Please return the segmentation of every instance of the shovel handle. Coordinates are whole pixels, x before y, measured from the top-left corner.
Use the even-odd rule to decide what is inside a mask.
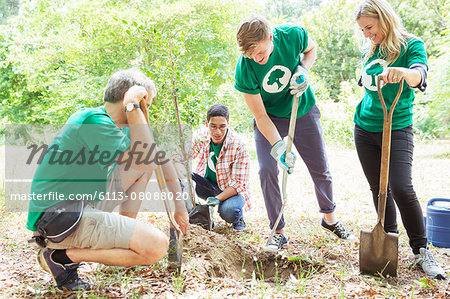
[[[294,136],[299,100],[300,95],[294,95],[293,100],[289,126],[288,137],[286,148],[286,154],[292,151],[293,140]],[[283,214],[285,206],[287,202],[287,178],[288,174],[286,169],[283,172],[282,185],[282,189],[283,203],[279,213],[276,221],[273,226],[271,233],[266,244],[267,247],[270,243]]]
[[[166,194],[168,193],[167,186],[165,181],[164,174],[160,165],[158,165],[155,171],[156,176],[159,187],[161,192],[166,192]],[[182,233],[181,230],[179,226],[176,222],[171,211],[170,205],[169,204],[166,198],[163,202],[170,222],[170,226],[175,228],[177,231],[179,236],[183,234]]]
[[[389,173],[390,148],[391,142],[392,120],[394,110],[397,103],[402,92],[404,83],[404,79],[401,80],[398,92],[395,99],[390,108],[388,112],[381,90],[381,84],[382,80],[378,77],[377,87],[378,93],[379,98],[383,109],[383,123],[382,146],[381,160],[380,173],[379,185],[378,208],[378,220],[384,228],[385,211],[386,209],[387,193],[387,189]]]
[[[165,192],[168,193],[163,171],[160,165],[157,165],[155,172],[160,190],[161,192]],[[179,235],[183,234],[182,233],[180,228],[176,222],[171,212],[170,207],[167,201],[168,200],[163,200],[165,207],[170,223],[170,225],[176,229]],[[144,98],[139,103],[147,123],[149,126],[149,118],[147,105]]]

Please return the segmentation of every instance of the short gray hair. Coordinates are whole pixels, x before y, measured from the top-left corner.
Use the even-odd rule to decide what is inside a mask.
[[[149,78],[141,71],[137,68],[130,68],[132,69],[122,70],[115,73],[111,76],[106,86],[103,98],[104,102],[116,103],[123,100],[123,97],[130,87],[137,85],[151,90],[152,97],[156,96],[156,88],[154,82]]]

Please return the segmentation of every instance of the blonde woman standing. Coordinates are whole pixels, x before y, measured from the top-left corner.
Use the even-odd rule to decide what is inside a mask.
[[[383,111],[377,91],[377,77],[382,80],[382,93],[388,109],[396,96],[401,80],[406,80],[400,98],[393,115],[388,193],[385,220],[385,231],[398,233],[395,203],[399,209],[417,265],[422,268],[427,275],[439,279],[445,279],[446,275],[442,268],[437,264],[427,247],[427,243],[422,210],[412,184],[413,136],[412,119],[412,111],[415,88],[424,91],[427,85],[427,59],[423,41],[405,31],[400,19],[388,2],[381,0],[365,0],[355,10],[354,18],[360,30],[361,41],[363,41],[363,68],[359,84],[365,88],[365,95],[357,106],[354,118],[355,126],[354,134],[356,148],[362,167],[371,189],[375,206],[377,209],[380,170],[383,121]]]

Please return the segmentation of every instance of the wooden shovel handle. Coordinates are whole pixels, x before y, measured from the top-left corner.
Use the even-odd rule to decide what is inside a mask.
[[[292,108],[290,118],[288,137],[286,149],[286,153],[288,153],[292,151],[293,140],[295,131],[295,127],[297,118],[298,107],[299,101],[299,96],[294,94]]]
[[[288,138],[286,148],[286,153],[290,153],[292,150],[293,141],[295,130],[299,100],[300,95],[294,95],[293,100],[288,134]],[[283,203],[281,208],[278,214],[278,216],[272,228],[271,234],[268,239],[266,245],[268,247],[275,233],[277,227],[279,223],[284,212],[285,207],[287,202],[287,178],[288,174],[287,170],[284,170],[282,180],[282,191]]]
[[[388,113],[387,109],[381,90],[381,81],[379,76],[378,78],[377,87],[378,91],[378,95],[383,109],[383,124],[382,147],[381,159],[380,174],[379,185],[378,208],[378,223],[379,221],[384,228],[385,211],[386,209],[387,193],[387,189],[389,173],[390,147],[391,143],[392,119],[393,113],[396,105],[398,101],[403,89],[404,79],[401,80],[398,92],[395,99],[390,108]]]
[[[166,192],[166,195],[168,192],[167,187],[163,171],[161,165],[158,164],[156,168],[155,173],[158,183],[161,192]],[[165,207],[170,223],[170,225],[176,229],[177,231],[179,236],[183,235],[182,234],[180,227],[179,227],[174,218],[171,211],[170,206],[167,200],[163,200]],[[149,122],[149,118],[147,105],[145,101],[145,99],[142,99],[139,104],[142,111],[146,120],[148,127],[149,131],[150,129]]]

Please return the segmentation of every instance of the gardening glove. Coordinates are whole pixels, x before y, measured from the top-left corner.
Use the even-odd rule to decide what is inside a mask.
[[[207,200],[206,205],[209,206],[215,206],[220,204],[220,200],[216,199],[218,198],[212,197],[208,197]]]
[[[286,170],[290,175],[293,171],[293,170],[296,158],[295,154],[293,152],[287,153],[286,152],[286,143],[282,140],[280,140],[274,144],[271,149],[270,153],[275,160],[278,161],[279,166],[284,170]]]
[[[308,74],[308,70],[303,67],[300,65],[298,65],[295,70],[294,73],[291,78],[290,83],[290,93],[293,95],[301,96],[306,90],[308,87],[308,79],[307,81]]]

